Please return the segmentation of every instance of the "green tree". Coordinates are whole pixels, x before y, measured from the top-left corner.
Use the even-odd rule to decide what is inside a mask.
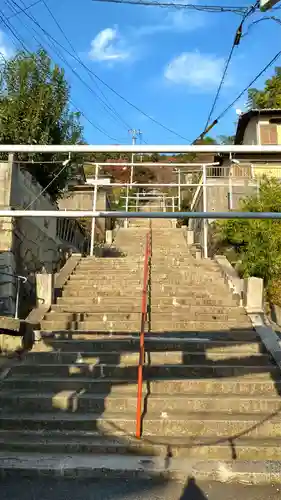
[[[150,159],[149,161],[154,162],[159,162],[160,160],[160,154],[156,152],[155,152],[151,154]]]
[[[235,136],[231,136],[221,135],[220,134],[219,139],[220,144],[227,145],[232,145],[234,144]]]
[[[237,257],[240,262],[239,271],[243,277],[254,276],[263,278],[270,298],[276,295],[278,289],[278,300],[281,301],[280,289],[281,281],[281,224],[278,220],[240,219],[230,219],[226,221],[218,222],[216,228],[216,236],[219,242],[235,250]],[[264,178],[261,184],[259,195],[255,195],[244,199],[241,203],[240,210],[251,212],[281,212],[281,184],[275,179],[270,179]]]
[[[12,59],[4,63],[0,70],[0,143],[5,144],[76,144],[82,142],[82,129],[79,119],[79,113],[69,112],[69,97],[70,89],[65,79],[64,70],[53,64],[45,51],[40,50],[33,54],[20,52]],[[52,165],[43,163],[38,165],[25,165],[43,187],[47,186],[58,171],[60,164],[56,163]],[[68,167],[55,179],[48,190],[49,194],[55,198],[59,196],[73,172],[73,167]],[[37,161],[58,161],[58,155],[40,154],[32,158]],[[27,156],[21,155],[18,159],[30,160]]]
[[[270,79],[266,80],[264,89],[260,90],[253,88],[248,90],[248,100],[247,105],[250,109],[259,108],[257,109],[272,108],[281,108],[281,67],[276,67],[274,75]]]

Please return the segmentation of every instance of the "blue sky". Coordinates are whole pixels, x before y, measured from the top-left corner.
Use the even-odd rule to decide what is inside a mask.
[[[93,2],[89,0],[45,0],[52,12],[84,63],[99,77],[123,96],[152,117],[191,141],[201,132],[206,120],[240,17],[234,14],[213,14],[193,12],[173,8],[169,9]],[[142,130],[145,141],[149,143],[185,143],[184,139],[178,137],[163,129],[120,99],[101,83],[92,79],[79,63],[64,52],[64,57],[86,83],[94,89],[92,93],[66,66],[66,75],[71,87],[72,100],[88,119],[109,135],[111,139],[96,129],[84,117],[85,137],[89,143],[126,143],[130,141],[127,125]],[[216,107],[213,118],[219,114],[269,61],[280,50],[281,26],[271,21],[266,21],[252,27],[235,51],[226,82]],[[48,40],[23,13],[9,21],[31,51],[38,44],[32,37],[33,27],[55,61],[64,65],[57,53],[46,44]],[[28,11],[51,35],[72,52],[66,41],[43,4],[39,3]],[[245,94],[212,131],[212,136],[232,134],[235,130],[236,108],[242,109],[247,99]],[[1,30],[0,49],[7,57],[15,50],[10,33],[2,23]],[[122,117],[126,124],[107,112],[108,108],[96,98],[95,92]],[[5,0],[1,0],[1,9],[8,17],[12,12]],[[273,66],[255,85],[262,86],[265,78],[273,74]],[[248,23],[259,18],[262,14],[255,14]],[[249,5],[249,0],[242,0],[238,5]],[[220,0],[219,4],[235,2]],[[25,0],[27,6],[35,0]],[[22,6],[22,0],[15,0]]]

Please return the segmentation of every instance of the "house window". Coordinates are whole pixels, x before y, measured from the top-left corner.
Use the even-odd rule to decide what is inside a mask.
[[[265,145],[276,145],[278,144],[277,125],[275,124],[263,124],[265,125],[260,125],[260,144]]]

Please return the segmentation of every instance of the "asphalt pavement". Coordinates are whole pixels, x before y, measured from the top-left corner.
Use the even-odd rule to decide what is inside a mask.
[[[281,485],[250,486],[239,484],[218,483],[210,482],[206,483],[198,482],[192,478],[188,478],[185,485],[170,481],[166,483],[162,480],[141,479],[119,480],[96,480],[68,479],[37,478],[33,479],[12,477],[0,480],[0,500],[114,500],[213,500],[230,500],[243,498],[243,500],[281,500]]]

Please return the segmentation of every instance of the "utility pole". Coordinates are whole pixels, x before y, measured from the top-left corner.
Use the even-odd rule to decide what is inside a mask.
[[[139,129],[131,129],[130,128],[129,133],[132,134],[132,145],[135,145],[136,143],[137,137],[141,137],[142,133]],[[131,186],[133,182],[133,178],[134,168],[133,166],[135,153],[132,153],[131,158],[131,163],[132,163],[131,167],[130,184]]]
[[[264,12],[269,10],[280,1],[278,0],[260,0],[260,10]]]

